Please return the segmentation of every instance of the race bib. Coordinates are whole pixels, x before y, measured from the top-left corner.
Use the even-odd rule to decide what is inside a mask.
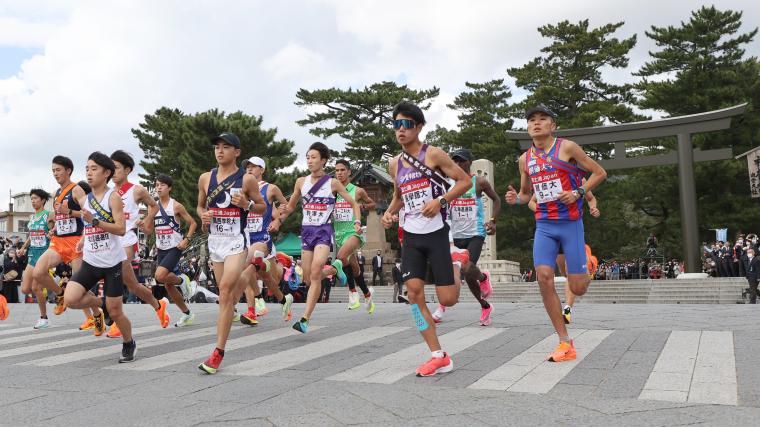
[[[155,229],[156,237],[156,244],[159,249],[166,250],[174,247],[172,239],[173,239],[174,231],[170,228],[166,228],[162,227]]]
[[[452,220],[472,221],[477,218],[477,203],[475,198],[459,198],[452,201],[451,208]]]
[[[353,221],[354,217],[354,213],[351,204],[346,201],[339,201],[341,202],[336,202],[334,214],[336,222],[348,222]]]
[[[74,233],[77,231],[77,224],[76,219],[71,217],[67,214],[56,213],[55,218],[56,230],[59,235],[64,235]]]
[[[420,212],[425,204],[433,199],[432,194],[432,188],[429,180],[425,178],[421,178],[402,185],[400,188],[404,205],[404,209],[406,213]]]
[[[558,199],[558,195],[563,191],[561,181],[557,178],[533,184],[534,192],[538,203],[540,204],[552,202]]]
[[[303,213],[303,223],[307,225],[321,225],[327,223],[328,216],[329,214],[328,209],[328,205],[323,203],[308,203],[304,206]]]
[[[45,247],[47,244],[47,236],[44,230],[31,230],[30,233],[30,240],[31,238],[30,246],[38,248]]]
[[[108,252],[111,248],[111,240],[108,232],[99,227],[89,226],[85,226],[85,243],[87,250],[91,253]]]
[[[263,225],[263,215],[249,212],[247,219],[247,224],[246,231],[249,233],[257,233],[262,231]]]
[[[240,209],[236,208],[211,208],[210,211],[212,215],[210,230],[210,234],[218,236],[233,237],[241,234]]]

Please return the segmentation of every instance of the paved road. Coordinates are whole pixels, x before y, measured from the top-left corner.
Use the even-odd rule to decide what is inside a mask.
[[[214,347],[216,304],[195,305],[198,318],[194,327],[162,330],[147,305],[128,305],[127,310],[137,331],[138,362],[119,366],[120,342],[75,330],[83,315],[72,310],[51,319],[51,329],[32,331],[37,309],[34,305],[11,305],[11,317],[0,326],[0,425],[100,424],[127,425],[335,425],[358,424],[387,425],[693,425],[756,425],[760,416],[760,307],[745,305],[578,305],[572,330],[580,359],[556,365],[542,360],[555,341],[542,306],[527,304],[499,304],[492,327],[477,326],[478,307],[467,303],[449,311],[439,330],[446,350],[453,354],[456,371],[433,378],[415,378],[412,370],[429,355],[413,327],[405,304],[380,304],[375,315],[347,311],[342,303],[319,305],[308,334],[297,334],[271,311],[256,328],[235,324],[222,369],[216,376],[203,375],[196,367]],[[295,304],[295,316],[304,308]]]

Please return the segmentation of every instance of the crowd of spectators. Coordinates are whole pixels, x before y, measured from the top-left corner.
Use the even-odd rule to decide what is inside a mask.
[[[753,233],[745,236],[744,234],[738,234],[734,242],[728,240],[724,241],[717,241],[710,244],[703,243],[703,271],[714,277],[746,277],[749,268],[750,260],[748,256],[748,252],[758,253],[760,242],[757,235]]]

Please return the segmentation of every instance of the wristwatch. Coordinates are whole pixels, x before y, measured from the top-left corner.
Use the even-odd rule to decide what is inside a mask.
[[[446,197],[440,196],[438,199],[441,206],[442,207],[446,207],[448,203],[448,201],[444,198]]]
[[[94,218],[92,221],[92,225],[94,226],[98,226],[100,222],[101,221],[97,218]]]
[[[246,210],[248,211],[252,210],[251,209],[254,205],[254,201],[252,200],[250,200]]]
[[[576,189],[578,190],[576,190],[581,197],[584,197],[586,193],[586,190],[581,186]]]

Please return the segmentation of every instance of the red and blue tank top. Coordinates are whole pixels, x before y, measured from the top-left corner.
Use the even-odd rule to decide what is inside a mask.
[[[535,215],[536,220],[578,220],[582,218],[583,206],[583,197],[579,198],[576,202],[567,205],[558,200],[558,195],[565,191],[573,191],[581,186],[585,172],[574,164],[560,160],[559,155],[562,142],[562,138],[556,138],[554,143],[548,151],[541,150],[534,145],[529,149],[527,159],[527,168],[537,203]]]

